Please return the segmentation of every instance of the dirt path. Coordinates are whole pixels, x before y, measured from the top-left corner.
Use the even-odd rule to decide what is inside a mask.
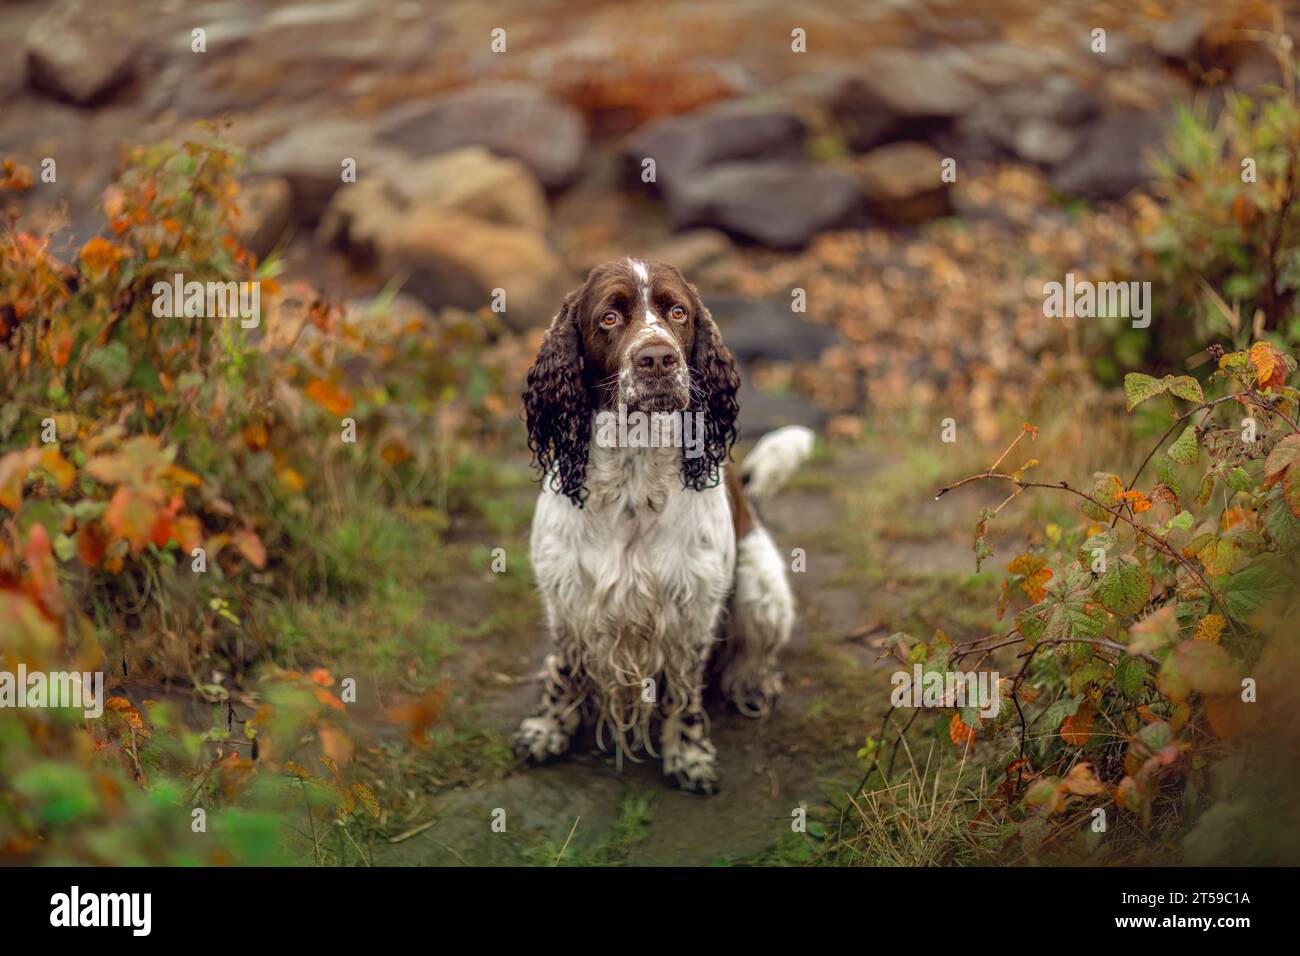
[[[862,771],[854,755],[869,727],[874,730],[886,699],[884,674],[874,665],[875,649],[846,635],[871,627],[879,606],[905,604],[914,595],[875,593],[862,577],[846,502],[834,489],[852,490],[883,466],[879,455],[853,448],[811,462],[796,484],[768,506],[763,517],[784,550],[802,546],[807,552],[807,571],[792,576],[801,607],[794,640],[785,655],[786,693],[772,717],[762,722],[745,719],[716,702],[711,709],[712,733],[723,763],[722,791],[704,798],[675,790],[652,758],[620,768],[590,742],[580,742],[569,756],[548,766],[519,770],[441,794],[431,803],[434,825],[403,842],[375,847],[377,865],[502,865],[555,863],[567,841],[566,864],[711,865],[802,859],[809,845],[791,831],[792,813],[801,806],[812,812],[853,785]],[[540,658],[543,645],[532,634],[499,635],[527,664],[509,686],[477,680],[474,691],[483,730],[505,737],[533,703],[534,685],[524,677]],[[910,542],[892,560],[915,561],[922,554],[932,566],[969,568],[968,542],[952,537],[942,522],[930,539]],[[457,669],[482,675],[488,655],[499,648],[468,648]],[[504,810],[505,831],[494,832],[492,822]]]

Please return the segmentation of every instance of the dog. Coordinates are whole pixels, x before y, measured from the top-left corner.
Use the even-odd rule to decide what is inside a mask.
[[[811,431],[795,425],[765,435],[737,472],[727,464],[737,431],[739,377],[734,359],[695,287],[672,264],[626,259],[599,265],[564,301],[545,334],[523,396],[530,447],[542,483],[531,529],[530,555],[552,644],[543,664],[541,703],[519,726],[511,743],[520,759],[540,763],[566,752],[582,723],[595,723],[600,748],[610,732],[620,761],[640,750],[662,757],[663,771],[689,792],[714,793],[719,783],[716,748],[709,738],[703,695],[710,678],[743,715],[766,717],[782,689],[777,654],[790,639],[796,608],[782,555],[754,512],[745,484],[759,496],[774,493],[812,452]],[[659,752],[655,751],[651,725],[658,727]]]

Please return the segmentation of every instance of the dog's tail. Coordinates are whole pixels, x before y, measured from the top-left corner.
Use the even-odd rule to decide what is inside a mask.
[[[791,478],[798,469],[812,454],[815,442],[814,432],[804,426],[793,425],[779,428],[764,435],[745,458],[740,467],[741,476],[749,496],[756,500],[772,497]]]

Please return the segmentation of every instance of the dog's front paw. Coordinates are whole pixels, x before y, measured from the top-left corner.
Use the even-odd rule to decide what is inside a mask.
[[[782,677],[779,672],[771,672],[754,681],[737,681],[730,690],[731,699],[738,712],[744,716],[752,718],[764,718],[770,715],[783,689]]]
[[[672,776],[681,788],[690,792],[705,794],[717,793],[719,786],[719,775],[716,749],[710,740],[706,738],[697,741],[683,739],[664,755],[664,772]]]
[[[571,736],[564,731],[559,720],[548,716],[536,716],[526,718],[522,721],[512,738],[512,750],[519,759],[540,763],[566,752],[571,745]]]

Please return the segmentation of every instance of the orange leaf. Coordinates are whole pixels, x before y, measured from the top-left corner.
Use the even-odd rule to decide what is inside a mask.
[[[1095,711],[1090,701],[1085,701],[1074,714],[1065,719],[1060,728],[1060,735],[1066,743],[1075,746],[1082,746],[1086,745],[1091,736],[1095,715]]]
[[[964,724],[958,711],[954,711],[950,722],[949,733],[952,743],[963,748],[974,743],[976,735],[976,729]]]
[[[76,549],[79,558],[84,565],[91,568],[98,567],[104,556],[106,541],[98,523],[90,523],[81,526],[78,530],[76,542]]]
[[[58,488],[62,492],[68,490],[74,480],[76,468],[62,456],[57,446],[50,446],[43,451],[40,458],[40,466],[53,477]]]
[[[1256,373],[1256,380],[1260,388],[1284,385],[1287,373],[1287,366],[1284,357],[1270,342],[1262,341],[1254,344],[1249,351],[1249,363]]]
[[[21,505],[23,486],[28,474],[38,461],[41,453],[38,449],[23,449],[0,456],[0,505],[12,512],[16,513]]]
[[[144,496],[135,493],[125,486],[120,486],[115,493],[104,516],[104,524],[114,536],[125,539],[129,543],[132,553],[139,553],[149,541],[157,518],[158,509],[154,503]]]
[[[341,416],[351,410],[353,403],[351,397],[340,387],[320,379],[312,379],[306,387],[305,392],[311,399],[333,414]]]
[[[49,537],[43,525],[36,523],[30,530],[24,556],[28,567],[28,575],[23,582],[24,589],[33,600],[37,601],[49,616],[56,619],[62,616],[65,608]]]
[[[1206,695],[1202,701],[1206,717],[1213,734],[1224,739],[1235,739],[1243,736],[1256,724],[1257,704],[1244,702],[1238,692],[1224,695]]]
[[[197,518],[190,516],[178,516],[173,523],[172,535],[183,552],[188,555],[195,549],[202,546],[202,530]]]
[[[84,272],[93,279],[101,279],[107,276],[128,253],[120,247],[114,245],[102,237],[94,237],[85,244],[80,253],[80,259]]]
[[[257,533],[251,529],[245,527],[235,531],[231,537],[232,542],[245,558],[258,570],[264,569],[266,564],[266,554],[264,545]]]

